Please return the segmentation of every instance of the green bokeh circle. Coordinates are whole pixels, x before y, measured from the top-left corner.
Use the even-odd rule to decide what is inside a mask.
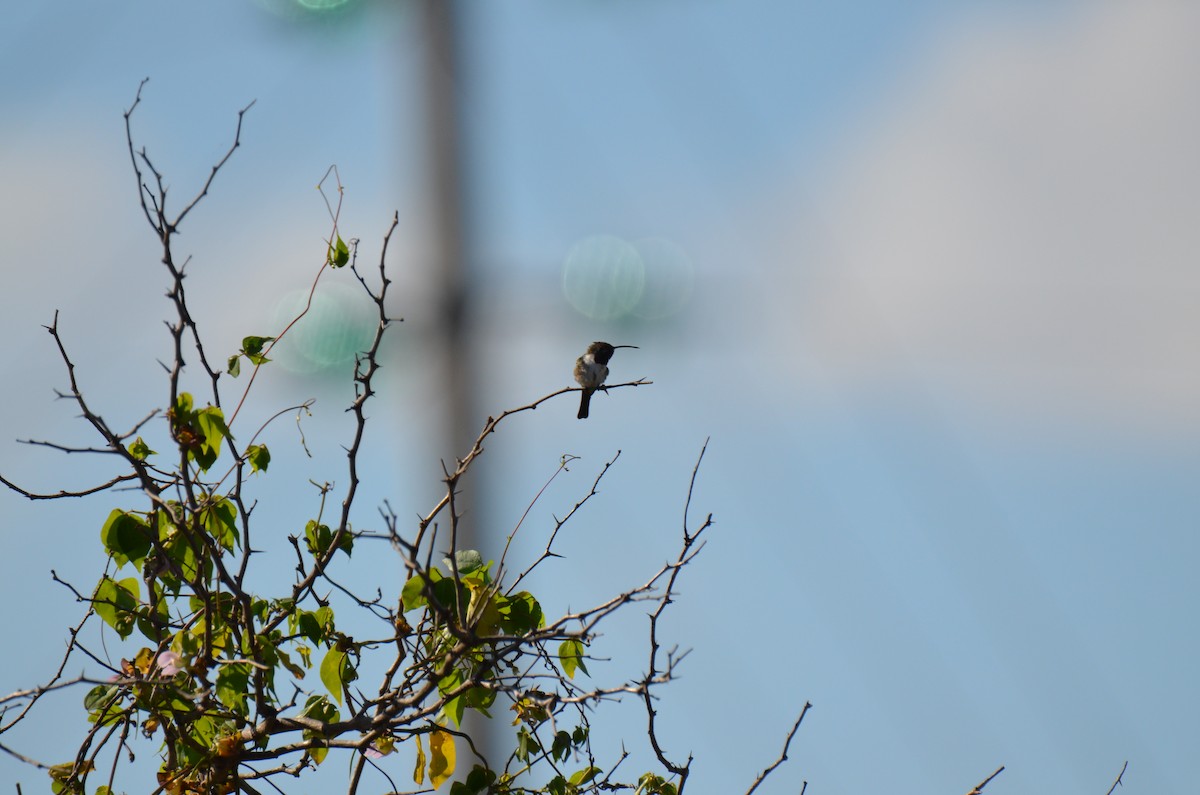
[[[596,320],[610,320],[629,314],[642,297],[645,284],[645,273],[641,255],[633,245],[617,237],[608,235],[596,235],[584,239],[575,244],[568,253],[563,266],[563,291],[568,303],[583,315]]]

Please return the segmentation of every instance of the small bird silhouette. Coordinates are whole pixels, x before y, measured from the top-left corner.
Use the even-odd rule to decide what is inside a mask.
[[[583,356],[577,359],[574,370],[574,379],[583,387],[580,406],[577,418],[582,419],[589,417],[589,406],[592,395],[604,382],[609,372],[607,365],[617,348],[638,348],[632,345],[612,345],[606,342],[597,341],[590,344]]]

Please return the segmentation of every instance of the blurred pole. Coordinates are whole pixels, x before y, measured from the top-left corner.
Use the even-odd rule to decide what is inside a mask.
[[[433,243],[432,262],[437,300],[435,333],[440,345],[438,353],[443,425],[440,446],[448,468],[455,468],[455,458],[467,454],[480,425],[473,401],[478,386],[473,352],[471,278],[464,206],[466,197],[463,136],[459,111],[465,97],[459,42],[460,3],[455,0],[420,0],[421,33],[425,44],[425,108],[430,184],[429,189]],[[460,549],[482,549],[473,496],[475,489],[462,489],[456,501],[457,511],[465,517],[458,530],[457,542]],[[497,742],[489,720],[468,713],[462,727],[474,738],[476,748],[493,764],[499,764]],[[461,781],[474,765],[463,752],[455,778]]]
[[[453,457],[465,455],[474,436],[478,422],[473,410],[475,383],[470,330],[471,298],[464,215],[463,148],[459,116],[463,76],[459,61],[457,16],[459,4],[453,0],[420,0],[422,34],[425,44],[425,115],[430,183],[427,194],[430,202],[433,246],[432,261],[436,300],[435,333],[439,343],[439,390],[443,398],[441,449],[450,469],[454,468]],[[462,535],[462,527],[458,540],[460,548],[477,548],[476,539]],[[473,516],[465,524],[473,525]]]

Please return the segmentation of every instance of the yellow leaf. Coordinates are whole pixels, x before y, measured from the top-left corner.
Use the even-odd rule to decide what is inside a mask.
[[[132,663],[138,671],[144,675],[148,674],[155,658],[155,652],[148,648],[143,648],[138,651]]]
[[[414,772],[414,782],[418,785],[423,785],[424,779],[426,758],[420,737],[417,734],[414,738],[416,742],[417,753],[416,760],[416,764]]]
[[[496,605],[494,599],[482,599],[487,595],[487,591],[481,592],[473,589],[470,607],[470,618],[474,623],[475,632],[480,635],[487,636],[496,634],[498,630],[503,617]]]
[[[221,737],[216,741],[216,752],[219,757],[229,758],[237,755],[241,748],[241,741],[239,735],[235,734]]]
[[[430,784],[436,789],[453,775],[455,767],[455,748],[453,738],[448,732],[437,730],[430,734],[429,738],[431,759],[429,769]]]

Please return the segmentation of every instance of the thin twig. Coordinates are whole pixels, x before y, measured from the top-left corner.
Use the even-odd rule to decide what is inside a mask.
[[[1128,765],[1127,759],[1124,763],[1122,768],[1106,795],[1112,795],[1118,785],[1123,785],[1123,776],[1127,769]]]
[[[108,490],[121,483],[137,480],[141,479],[137,473],[131,473],[117,476],[107,482],[91,488],[78,491],[71,491],[61,490],[57,492],[44,494],[31,492],[17,485],[0,474],[0,482],[13,491],[31,500],[50,500],[82,497]]]
[[[582,387],[566,387],[546,395],[530,403],[520,407],[503,411],[496,417],[488,417],[483,429],[477,437],[470,450],[465,457],[459,460],[457,468],[451,477],[458,478],[465,473],[475,458],[482,454],[484,440],[495,431],[503,420],[510,416],[527,411],[535,410],[542,404],[560,395],[582,391]],[[435,505],[431,511],[420,519],[418,537],[416,542],[418,546],[426,529],[449,503],[449,496],[445,496]],[[637,387],[655,383],[644,378],[620,384],[606,385],[605,389],[612,390],[625,387]]]
[[[658,658],[660,647],[657,635],[658,623],[667,606],[671,603],[676,578],[685,564],[695,554],[690,550],[702,533],[713,523],[711,514],[693,534],[688,528],[688,516],[696,478],[708,444],[707,438],[693,468],[683,513],[682,546],[675,564],[671,566],[665,589],[655,610],[651,613],[649,626],[650,646],[649,668],[645,676],[646,687],[641,694],[647,714],[648,724],[648,738],[659,762],[668,770],[679,777],[678,792],[682,795],[688,778],[693,757],[690,753],[683,764],[674,763],[668,759],[659,741],[656,724],[657,711],[653,705],[649,685],[659,675]],[[667,673],[671,671],[676,661],[673,651],[667,654]]]
[[[967,795],[980,795],[985,786],[1000,774],[1006,767],[1002,766],[968,792]]]
[[[765,769],[756,779],[750,788],[747,790],[746,795],[751,795],[768,776],[784,762],[788,760],[788,753],[790,745],[808,711],[812,707],[811,703],[806,702],[799,715],[795,723],[787,735],[782,751],[776,760]]]

